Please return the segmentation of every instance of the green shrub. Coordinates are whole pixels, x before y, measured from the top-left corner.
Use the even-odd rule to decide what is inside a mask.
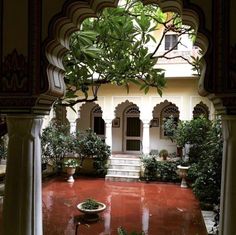
[[[91,210],[98,209],[100,204],[96,201],[96,200],[92,199],[89,198],[85,200],[82,205],[82,208],[85,209]]]
[[[198,162],[194,164],[194,168],[190,172],[195,179],[192,185],[194,192],[201,202],[215,204],[219,203],[220,192],[221,176],[222,161],[223,147],[223,143],[221,123],[218,119],[218,121],[213,122],[211,127],[206,136],[205,143],[203,144],[200,158]]]
[[[161,151],[160,149],[159,155],[162,159],[163,157],[163,160],[166,160],[169,155],[168,151],[166,149],[162,149]]]
[[[156,156],[149,155],[146,155],[142,156],[141,160],[143,164],[144,168],[144,177],[147,181],[152,180],[156,180],[157,178],[157,161],[155,157]]]
[[[130,233],[129,233],[122,227],[120,227],[117,229],[118,235],[145,235],[145,233],[144,232],[140,232],[138,233],[134,231]]]
[[[164,128],[167,128],[167,132],[172,134],[169,138],[179,146],[184,146],[187,142],[191,145],[189,153],[189,163],[191,167],[188,172],[188,178],[192,184],[193,191],[199,199],[201,203],[216,204],[219,202],[221,178],[222,157],[223,151],[222,129],[220,120],[210,121],[203,117],[199,117],[190,121],[180,121],[176,127],[173,117],[166,120]],[[160,163],[165,165],[159,166],[158,170],[159,179],[163,181],[171,179],[171,166]]]
[[[5,137],[0,137],[0,159],[6,159],[7,155],[7,144],[5,139],[3,138]]]
[[[177,166],[180,165],[180,161],[161,161],[157,162],[157,179],[158,181],[167,182],[176,182],[180,181],[179,177],[177,173]]]
[[[78,160],[77,159],[69,158],[67,159],[65,159],[63,163],[65,167],[71,167],[75,168],[79,166]]]
[[[74,141],[75,139],[73,135],[69,134],[68,129],[69,131],[69,127],[65,125],[50,124],[49,126],[44,129],[43,129],[41,138],[42,154],[42,163],[46,163],[50,162],[54,164],[58,171],[61,171],[64,157],[68,154],[74,152]]]
[[[86,158],[91,158],[95,161],[93,161],[93,165],[98,175],[105,175],[107,171],[107,162],[108,158],[110,155],[110,147],[103,142],[101,138],[94,133],[91,129],[90,129],[80,133],[78,131],[77,136],[77,145],[76,143],[77,148],[77,152],[79,155],[81,159],[81,166],[83,161]]]
[[[177,165],[179,165],[181,161],[157,161],[155,157],[153,156],[148,155],[144,155],[141,159],[142,162],[144,167],[144,179],[149,181],[152,180],[156,180],[164,182],[177,182],[179,181],[179,177],[177,173]]]

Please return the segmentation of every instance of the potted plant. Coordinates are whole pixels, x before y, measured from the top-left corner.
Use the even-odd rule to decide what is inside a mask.
[[[65,160],[64,161],[64,166],[66,169],[68,176],[69,176],[67,182],[71,183],[75,181],[74,180],[73,176],[76,170],[76,167],[80,166],[79,165],[77,160],[75,159],[70,158]]]
[[[130,235],[128,234],[133,235],[145,235],[145,231],[144,233],[143,231],[138,233],[139,232],[132,231],[134,232],[129,233],[122,227],[120,227],[117,229],[118,235]]]
[[[91,129],[89,129],[84,132],[79,132],[76,134],[77,138],[75,145],[76,145],[79,156],[81,162],[80,165],[83,166],[83,163],[90,162],[91,162],[92,168],[91,174],[93,170],[97,175],[102,176],[106,175],[107,169],[107,162],[108,158],[110,155],[110,147],[103,142],[101,138],[94,133]],[[87,169],[81,169],[85,174]]]
[[[160,149],[159,155],[164,161],[168,159],[167,158],[169,155],[168,151],[166,149],[162,149],[161,151]]]
[[[41,139],[42,151],[42,163],[46,163],[51,165],[55,168],[57,172],[61,172],[63,164],[63,160],[69,153],[74,152],[74,141],[75,137],[69,133],[69,127],[64,125],[51,124],[43,130]]]
[[[84,201],[80,203],[77,205],[77,209],[83,213],[84,213],[84,218],[85,220],[90,222],[97,221],[99,218],[98,214],[106,209],[106,205],[104,203],[96,201],[96,200],[89,198]]]
[[[181,178],[181,186],[182,188],[186,188],[188,187],[187,185],[186,178],[188,173],[188,169],[191,167],[189,166],[178,165],[177,167],[179,170],[179,175]]]

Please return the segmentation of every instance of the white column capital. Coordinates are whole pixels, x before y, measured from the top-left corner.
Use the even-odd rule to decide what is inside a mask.
[[[105,123],[108,124],[112,124],[112,119],[104,119]]]
[[[150,124],[151,119],[141,119],[142,123],[145,124]]]

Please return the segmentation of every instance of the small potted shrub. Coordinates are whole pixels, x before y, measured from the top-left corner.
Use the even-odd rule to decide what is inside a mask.
[[[97,221],[99,218],[98,214],[106,209],[106,205],[103,203],[102,203],[90,198],[89,198],[84,201],[78,204],[77,206],[78,210],[84,213],[84,218],[85,220],[90,222]]]
[[[84,132],[78,133],[77,134],[77,140],[76,144],[77,148],[77,152],[81,161],[82,170],[86,173],[86,169],[84,169],[83,170],[85,164],[82,163],[91,162],[92,162],[92,167],[94,168],[95,174],[96,174],[100,176],[105,176],[107,172],[107,161],[111,153],[110,148],[107,144],[103,142],[101,138],[94,133],[91,129],[89,129]]]
[[[80,166],[79,165],[77,160],[76,159],[68,158],[70,159],[66,159],[64,162],[64,166],[66,169],[67,173],[69,176],[67,181],[70,182],[74,182],[74,180],[73,176],[76,170],[76,167]]]
[[[167,158],[169,155],[168,151],[166,149],[162,149],[159,153],[159,155],[164,161],[168,159]]]
[[[139,232],[132,231],[134,232],[129,233],[122,227],[120,227],[117,229],[118,235],[145,235],[145,233],[143,231],[138,233]]]

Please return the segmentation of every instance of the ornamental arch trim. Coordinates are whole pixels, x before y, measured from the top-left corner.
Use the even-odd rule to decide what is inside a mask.
[[[50,86],[50,91],[46,91],[52,93],[54,92],[62,96],[65,91],[65,87],[63,79],[64,74],[63,59],[69,48],[69,39],[72,33],[78,31],[83,20],[89,17],[96,17],[100,11],[107,7],[116,7],[118,3],[118,0],[92,0],[80,1],[73,0],[69,1],[66,1],[61,12],[53,17],[51,21],[50,21],[48,37],[44,43],[46,69]],[[206,67],[204,61],[208,59],[208,50],[210,35],[206,29],[204,24],[205,20],[204,14],[198,6],[183,0],[141,0],[145,4],[149,4],[153,3],[159,5],[163,12],[171,11],[179,13],[182,17],[183,23],[191,26],[197,31],[196,41],[196,45],[200,47],[203,52],[203,74],[200,80],[199,89],[200,93],[205,95],[204,84],[204,75],[209,73],[209,67]],[[208,76],[205,77],[209,80]]]
[[[193,119],[197,118],[201,116],[203,116],[208,119],[209,119],[209,112],[210,114],[208,106],[202,102],[201,102],[199,103],[194,107],[193,112]]]

